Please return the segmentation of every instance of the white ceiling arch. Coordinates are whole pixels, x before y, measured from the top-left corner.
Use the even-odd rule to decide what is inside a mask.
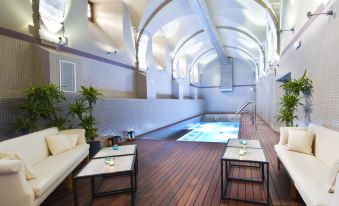
[[[276,23],[276,16],[266,0],[229,0],[225,2],[225,0],[208,0],[206,2],[211,13],[217,29],[222,41],[226,54],[232,57],[241,58],[247,61],[253,61],[262,68],[258,69],[261,73],[266,71],[265,65],[274,54],[266,54],[266,50],[275,52],[278,48],[278,39]],[[201,38],[205,33],[201,24],[189,4],[189,0],[155,0],[149,2],[141,19],[138,28],[138,36],[136,44],[137,58],[138,63],[138,47],[143,32],[147,30],[148,33],[154,34],[161,29],[169,42],[169,47],[173,60],[180,57],[185,56],[193,61],[202,54],[197,45],[202,45],[206,49],[211,45],[208,38]],[[266,42],[269,34],[272,42]]]

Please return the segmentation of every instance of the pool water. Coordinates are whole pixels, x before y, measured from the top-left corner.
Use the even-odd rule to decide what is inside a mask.
[[[178,139],[176,140],[179,141],[186,141],[207,142],[214,142],[227,143],[229,139],[237,139],[238,137],[240,122],[201,122],[191,127],[192,131],[191,131]]]

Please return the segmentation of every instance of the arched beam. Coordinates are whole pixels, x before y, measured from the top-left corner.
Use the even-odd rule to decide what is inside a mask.
[[[191,69],[200,58],[205,55],[214,50],[214,48],[211,48],[201,53],[198,57],[194,59],[192,63],[190,64],[189,68],[188,73],[190,73]]]
[[[279,20],[273,10],[270,8],[268,6],[263,0],[255,0],[256,4],[257,3],[266,10],[269,14],[274,24],[276,30],[277,40],[277,52],[279,55],[280,51],[280,25]]]
[[[136,66],[138,70],[139,68],[139,44],[142,36],[146,28],[153,18],[165,7],[171,2],[174,0],[166,0],[158,6],[152,13],[146,21],[142,28],[140,29],[136,42]]]
[[[217,26],[216,25],[217,29],[221,29],[235,31],[245,35],[251,39],[257,44],[260,49],[264,59],[262,60],[265,62],[265,53],[264,49],[261,45],[257,38],[253,36],[247,32],[243,30],[234,27],[224,26]],[[174,56],[173,54],[173,59],[175,59],[177,54],[179,53],[179,52],[184,46],[187,43],[193,38],[203,33],[204,32],[203,30],[199,30],[191,35],[180,44],[175,51]],[[264,65],[265,68],[265,65],[264,63]]]
[[[237,47],[231,46],[223,45],[224,48],[228,48],[237,50],[242,52],[248,56],[252,60],[256,67],[257,72],[259,72],[259,66],[257,62],[254,57],[250,53],[243,49]],[[198,62],[199,59],[213,50],[215,48],[210,48],[212,49],[209,49],[200,54],[197,58],[195,58],[191,64],[190,64],[188,72],[189,73],[194,65]]]
[[[200,30],[199,30],[191,35],[182,42],[179,47],[176,47],[176,48],[173,55],[173,58],[174,60],[177,54],[186,43],[187,43],[193,38],[199,35],[200,34],[201,34],[205,31],[202,29]]]

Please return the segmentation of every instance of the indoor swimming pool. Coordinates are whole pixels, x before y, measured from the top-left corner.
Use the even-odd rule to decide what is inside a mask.
[[[190,128],[191,131],[187,133],[183,136],[176,140],[179,141],[185,141],[206,142],[214,142],[227,143],[229,139],[234,139],[238,138],[239,129],[240,125],[240,122],[201,122],[196,124]]]

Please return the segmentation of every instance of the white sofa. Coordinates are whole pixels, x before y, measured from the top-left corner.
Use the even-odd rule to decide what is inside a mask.
[[[278,144],[274,147],[278,157],[279,164],[282,163],[289,174],[296,188],[303,199],[308,206],[339,206],[339,176],[338,174],[336,184],[337,188],[334,194],[328,192],[329,188],[328,180],[331,167],[335,161],[339,159],[339,132],[334,131],[311,123],[306,130],[310,131],[316,134],[313,146],[313,152],[314,156],[287,150],[287,145]],[[282,139],[285,134],[288,130],[285,128],[280,128],[280,138]]]
[[[26,180],[23,163],[21,160],[0,160],[0,205],[9,206],[27,206],[40,205],[68,175],[85,159],[88,157],[89,151],[89,147],[84,138],[85,131],[81,129],[64,130],[60,132],[67,133],[79,134],[79,144],[72,149],[62,153],[52,156],[45,141],[45,136],[59,133],[58,128],[52,128],[11,139],[6,141],[0,142],[0,152],[5,153],[16,153],[29,164],[32,165],[37,177],[36,179]]]

